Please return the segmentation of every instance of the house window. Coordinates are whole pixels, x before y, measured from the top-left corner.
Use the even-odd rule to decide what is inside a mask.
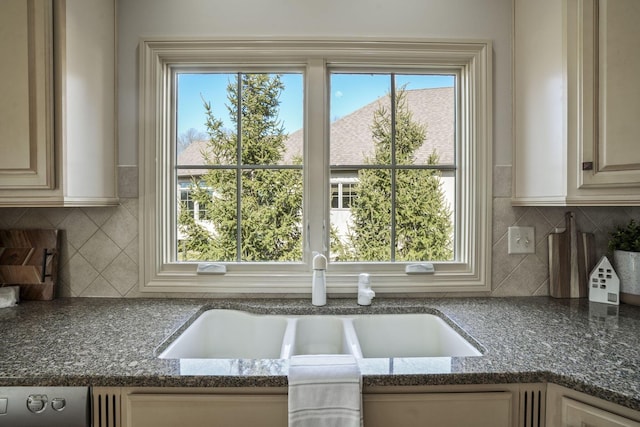
[[[345,209],[349,210],[351,208],[356,197],[356,189],[358,181],[357,177],[352,178],[331,178],[331,209]]]
[[[141,165],[145,198],[142,204],[142,238],[144,267],[141,278],[141,291],[170,291],[280,293],[308,292],[312,253],[323,252],[331,259],[327,272],[329,292],[352,292],[358,272],[370,272],[379,292],[489,290],[490,182],[491,101],[490,46],[487,42],[451,43],[425,42],[317,41],[147,41],[141,44],[141,134],[144,157]],[[436,274],[420,275],[407,266],[418,263],[432,263]]]
[[[178,206],[181,211],[191,218],[195,220],[201,219],[199,215],[199,210],[196,209],[196,203],[193,199],[191,193],[191,187],[186,187],[181,185],[179,189],[179,194],[180,194]]]

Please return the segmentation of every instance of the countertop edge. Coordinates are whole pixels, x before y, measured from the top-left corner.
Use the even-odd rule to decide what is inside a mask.
[[[450,374],[406,374],[384,375],[363,375],[363,388],[390,387],[480,385],[552,383],[636,410],[640,410],[640,400],[580,381],[570,376],[559,374],[549,371],[531,372]],[[256,387],[285,388],[289,385],[285,375],[245,376],[230,375],[192,376],[90,376],[55,376],[38,378],[32,377],[0,377],[0,387],[35,386],[79,386],[102,387],[134,387],[239,388]]]

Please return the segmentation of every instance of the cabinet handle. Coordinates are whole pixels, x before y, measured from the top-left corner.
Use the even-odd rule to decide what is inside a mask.
[[[584,171],[588,171],[593,170],[593,162],[583,162],[582,165],[582,170]]]
[[[41,276],[41,283],[44,283],[47,277],[52,277],[52,274],[46,274],[47,266],[47,258],[54,255],[54,252],[49,252],[47,248],[43,249],[43,258]]]

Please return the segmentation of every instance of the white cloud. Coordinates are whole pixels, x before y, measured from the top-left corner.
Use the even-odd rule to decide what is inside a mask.
[[[334,94],[335,97],[340,98],[344,95],[343,94],[342,92],[338,90],[338,92],[337,90]]]

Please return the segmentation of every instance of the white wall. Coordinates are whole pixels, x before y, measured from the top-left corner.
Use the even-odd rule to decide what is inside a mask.
[[[238,37],[336,37],[409,38],[486,39],[494,42],[494,165],[511,164],[511,0],[264,0],[217,1],[203,0],[118,0],[119,67],[119,165],[137,165],[137,117],[138,113],[137,94],[137,48],[140,38],[145,36]]]

